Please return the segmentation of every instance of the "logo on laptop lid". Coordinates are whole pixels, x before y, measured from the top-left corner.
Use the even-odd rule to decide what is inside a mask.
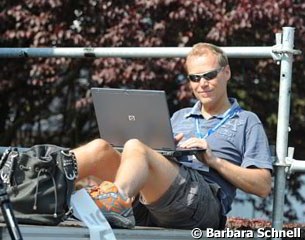
[[[128,115],[128,120],[131,121],[135,121],[136,119],[134,115]]]

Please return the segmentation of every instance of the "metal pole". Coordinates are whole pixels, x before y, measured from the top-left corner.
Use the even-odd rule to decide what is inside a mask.
[[[103,47],[91,48],[72,48],[74,47],[58,48],[54,47],[52,48],[0,48],[0,58],[13,58],[36,57],[57,57],[80,58],[116,57],[127,58],[175,58],[185,57],[192,47],[109,47],[101,48]],[[276,51],[273,46],[268,47],[221,47],[230,58],[267,58],[274,57],[274,51]]]
[[[2,178],[0,178],[0,204],[3,217],[10,234],[12,240],[22,240],[23,238],[21,232],[14,214],[13,208],[9,198],[8,194],[6,190],[6,186],[4,184],[2,180]]]
[[[292,68],[293,56],[292,52],[287,52],[283,53],[281,61],[280,82],[279,96],[278,111],[278,123],[277,128],[276,149],[277,161],[275,164],[275,178],[274,193],[273,206],[272,227],[276,229],[281,230],[283,225],[283,214],[285,193],[286,177],[286,171],[285,173],[286,163],[285,158],[287,157],[289,125],[290,103],[291,82]],[[284,27],[282,37],[282,47],[286,49],[293,49],[294,35],[294,28],[290,27]]]

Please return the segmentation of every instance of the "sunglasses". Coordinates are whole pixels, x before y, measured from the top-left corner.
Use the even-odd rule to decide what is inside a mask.
[[[201,78],[202,78],[208,81],[213,79],[217,77],[216,76],[224,69],[224,67],[220,67],[220,68],[210,71],[206,73],[200,74],[190,74],[188,75],[188,79],[193,82],[200,82]]]

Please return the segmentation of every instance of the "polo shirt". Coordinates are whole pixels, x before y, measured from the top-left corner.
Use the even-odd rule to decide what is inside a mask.
[[[184,137],[181,142],[191,137],[195,137],[198,132],[203,136],[211,129],[226,117],[227,112],[236,110],[234,114],[229,118],[214,132],[205,138],[215,156],[228,161],[239,166],[246,168],[252,166],[259,168],[263,168],[272,170],[272,163],[268,140],[261,122],[255,113],[241,109],[236,99],[230,97],[231,109],[222,114],[213,116],[206,120],[201,113],[201,104],[198,100],[193,107],[180,109],[172,115],[171,122],[174,134],[183,133]],[[223,178],[218,172],[200,162],[193,156],[178,157],[178,161],[188,167],[198,170],[203,176],[208,183],[216,183],[221,187],[219,195],[224,216],[231,210],[231,205],[236,194],[236,187]]]

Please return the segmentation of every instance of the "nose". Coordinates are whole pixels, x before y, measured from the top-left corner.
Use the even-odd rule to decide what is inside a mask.
[[[209,83],[209,81],[202,77],[201,78],[199,82],[200,86],[207,86]]]

